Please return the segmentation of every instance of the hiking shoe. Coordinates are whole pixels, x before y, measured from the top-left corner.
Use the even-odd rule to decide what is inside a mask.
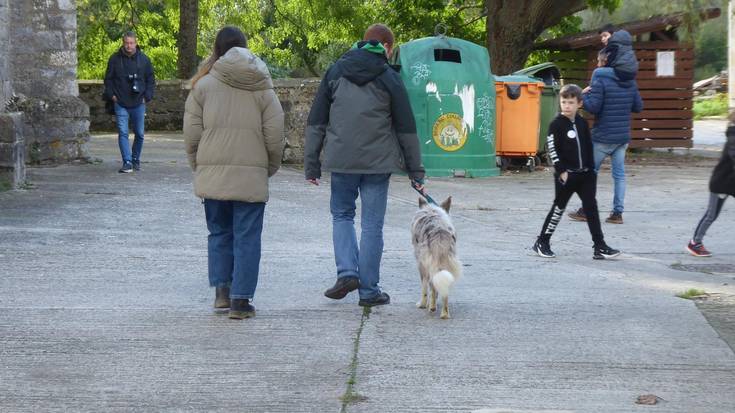
[[[616,212],[612,212],[608,218],[606,220],[607,223],[619,224],[623,224],[623,222],[622,213]]]
[[[229,287],[216,287],[216,295],[214,305],[214,309],[225,309],[230,308],[230,299],[229,297],[230,291]]]
[[[232,299],[229,314],[230,319],[240,319],[250,318],[255,316],[255,307],[251,305],[248,299]]]
[[[579,221],[587,221],[587,218],[583,208],[580,207],[577,211],[570,212],[568,215],[572,220]]]
[[[694,256],[699,257],[711,257],[712,255],[704,246],[702,243],[694,243],[694,241],[690,241],[686,248],[689,253]]]
[[[599,260],[606,259],[614,258],[620,255],[620,251],[612,248],[605,244],[600,245],[602,246],[595,246],[594,248],[593,259]]]
[[[142,171],[141,170],[140,162],[132,162],[132,167],[134,171],[138,172]]]
[[[333,286],[325,291],[324,294],[327,297],[331,299],[341,299],[345,297],[349,292],[353,291],[359,287],[359,278],[352,276],[348,276],[344,277],[339,277]]]
[[[548,258],[555,258],[555,253],[550,249],[550,245],[548,241],[537,240],[531,249],[535,252],[541,257]]]
[[[390,304],[390,298],[388,294],[384,292],[382,292],[375,297],[368,299],[359,299],[359,306],[368,307]]]
[[[122,167],[120,168],[118,172],[121,173],[129,173],[133,171],[133,167],[131,162],[124,162]]]

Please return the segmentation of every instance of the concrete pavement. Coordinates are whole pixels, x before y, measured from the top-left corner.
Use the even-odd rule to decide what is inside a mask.
[[[211,313],[213,294],[206,283],[206,231],[201,204],[193,195],[180,135],[148,134],[142,173],[118,174],[117,144],[112,135],[95,136],[91,145],[95,164],[29,169],[32,189],[0,194],[0,411],[113,411],[422,412],[426,411],[735,412],[735,354],[692,302],[674,295],[692,287],[727,298],[735,294],[735,214],[728,202],[704,242],[716,255],[703,261],[682,252],[707,203],[707,180],[714,161],[700,158],[638,159],[628,167],[625,225],[602,224],[609,244],[626,252],[619,261],[593,261],[587,226],[564,218],[551,244],[559,258],[545,261],[529,251],[554,195],[549,171],[518,172],[491,179],[431,179],[427,189],[436,199],[452,195],[454,216],[465,273],[450,297],[453,319],[446,321],[415,308],[420,290],[407,229],[417,200],[405,177],[394,177],[390,192],[381,285],[392,296],[392,304],[363,313],[354,294],[337,303],[321,296],[335,278],[328,210],[328,178],[320,188],[305,185],[300,170],[286,168],[272,179],[271,200],[267,207],[256,318],[239,322]],[[609,209],[613,190],[609,171],[602,171],[598,193],[602,214]],[[656,407],[635,405],[636,396],[653,393],[663,399]]]

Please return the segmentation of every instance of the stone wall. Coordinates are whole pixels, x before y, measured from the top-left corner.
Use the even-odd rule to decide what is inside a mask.
[[[303,140],[307,117],[315,94],[319,84],[319,79],[276,79],[274,82],[276,91],[285,113],[285,133],[287,144],[284,154],[284,161],[291,163],[301,163],[303,156]],[[146,130],[181,130],[183,123],[183,117],[184,105],[188,92],[184,81],[157,81],[155,99],[147,105],[146,116]],[[103,89],[103,81],[78,81],[79,97],[84,100],[89,107],[90,121],[90,130],[94,132],[111,132],[116,130],[113,116],[105,112],[104,102],[101,98]]]
[[[0,59],[6,66],[0,65],[0,72],[8,78],[3,80],[3,98],[11,100],[4,109],[14,112],[23,112],[22,134],[25,142],[25,161],[33,163],[58,163],[86,157],[89,137],[88,107],[78,96],[76,77],[77,56],[76,47],[76,6],[74,0],[16,1],[0,0],[0,23],[7,17],[6,23],[0,25]]]
[[[9,59],[4,56],[0,56],[0,112],[4,111],[5,102],[11,97],[12,93],[10,81],[9,65],[8,63]],[[9,50],[9,34],[8,30],[10,22],[10,17],[8,0],[0,0],[0,52]]]

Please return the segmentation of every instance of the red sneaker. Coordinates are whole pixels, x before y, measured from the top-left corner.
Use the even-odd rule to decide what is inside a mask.
[[[712,255],[704,246],[702,243],[695,243],[692,241],[690,241],[686,248],[689,253],[694,256],[699,257],[711,257]]]

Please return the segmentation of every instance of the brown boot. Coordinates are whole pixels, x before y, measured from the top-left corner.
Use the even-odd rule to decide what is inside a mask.
[[[612,212],[608,218],[606,220],[607,223],[618,224],[623,224],[623,222],[622,213],[616,212]]]
[[[587,221],[587,218],[583,208],[580,208],[576,211],[571,212],[567,215],[573,220],[578,221]]]
[[[230,296],[230,291],[229,287],[216,287],[216,295],[214,305],[214,309],[226,309],[230,307],[230,301],[229,294]]]

